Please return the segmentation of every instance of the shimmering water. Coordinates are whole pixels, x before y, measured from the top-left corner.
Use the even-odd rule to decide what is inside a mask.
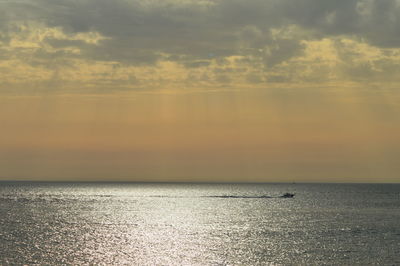
[[[69,183],[24,183],[0,182],[0,264],[120,264],[139,265],[242,265],[283,264],[400,265],[400,185],[291,184],[141,184]],[[297,193],[293,199],[274,198],[286,192]],[[272,198],[256,198],[264,195]]]

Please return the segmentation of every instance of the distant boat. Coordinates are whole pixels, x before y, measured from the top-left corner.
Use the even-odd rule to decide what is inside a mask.
[[[282,195],[281,198],[293,198],[295,194],[290,193],[286,193]]]

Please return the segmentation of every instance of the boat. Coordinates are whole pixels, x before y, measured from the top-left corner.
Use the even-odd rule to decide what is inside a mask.
[[[293,198],[295,194],[291,193],[286,193],[282,195],[281,198]]]

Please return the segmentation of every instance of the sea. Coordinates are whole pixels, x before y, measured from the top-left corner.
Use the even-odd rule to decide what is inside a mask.
[[[168,183],[63,183],[29,182],[0,182],[0,265],[400,265],[400,184],[208,184]],[[295,193],[294,198],[282,198],[283,193]]]

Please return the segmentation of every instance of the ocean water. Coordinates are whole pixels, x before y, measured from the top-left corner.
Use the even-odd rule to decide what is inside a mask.
[[[132,265],[263,265],[267,264],[306,265],[400,265],[400,185],[388,184],[221,184],[99,183],[40,183],[0,182],[0,265],[30,264],[53,265],[65,264]],[[294,198],[279,198],[282,193],[291,192],[296,194]]]

